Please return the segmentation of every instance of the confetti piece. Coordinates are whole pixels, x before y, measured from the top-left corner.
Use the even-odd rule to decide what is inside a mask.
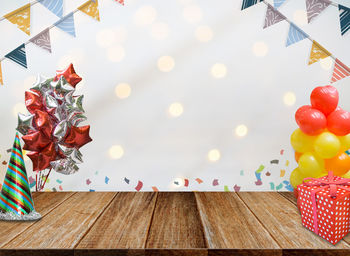
[[[179,185],[179,182],[178,181],[174,181],[175,186],[176,185]]]
[[[270,163],[273,164],[278,164],[279,162],[279,160],[277,159],[273,159],[275,160],[271,160]]]
[[[88,190],[91,192],[95,192],[96,191],[92,189]]]
[[[272,182],[268,183],[270,184],[270,189],[273,190],[275,189],[274,183]]]
[[[229,192],[228,186],[226,184],[224,187],[224,191]]]
[[[57,192],[56,188],[52,188],[53,193],[54,192]]]
[[[50,183],[50,179],[48,177],[46,180],[46,184]]]
[[[62,184],[62,181],[58,179],[55,181],[60,184]]]
[[[280,155],[283,155],[284,153],[284,149],[281,149],[280,151]]]
[[[204,182],[199,178],[194,179],[200,184]]]
[[[262,185],[262,181],[260,180],[256,181],[255,183],[257,186]]]
[[[152,187],[153,191],[158,192],[159,191],[157,187],[153,186]]]
[[[30,175],[29,180],[30,188],[33,188],[36,184],[36,180],[31,176]]]
[[[269,176],[272,174],[270,172],[265,172],[267,173],[264,175]]]
[[[234,190],[235,192],[239,192],[241,187],[236,184],[234,186]]]
[[[285,188],[289,191],[293,191],[294,189],[291,185],[289,181],[286,180],[282,182],[285,184]]]
[[[62,191],[63,190],[62,186],[60,184],[59,189]]]
[[[7,165],[7,162],[5,161],[2,162],[3,165]]]
[[[219,179],[214,179],[212,183],[213,186],[215,186],[219,185],[218,180]]]
[[[109,180],[109,179],[106,175],[105,180],[105,184],[108,184]]]
[[[125,177],[124,180],[128,185],[130,181],[130,180]]]
[[[257,168],[256,173],[259,173],[263,171],[265,167],[264,165],[260,165],[258,169]]]
[[[289,162],[290,164],[289,160],[286,160],[286,161],[285,165],[288,166],[289,166]]]
[[[189,186],[189,180],[188,179],[184,179],[184,186],[187,187]]]
[[[138,181],[138,183],[136,187],[135,186],[135,190],[140,191],[142,189],[143,185],[144,184],[140,181]]]
[[[90,179],[87,179],[86,182],[87,185],[90,185],[91,183]]]
[[[278,190],[282,189],[283,185],[281,182],[277,187],[276,185],[276,190]]]
[[[281,169],[280,172],[280,177],[284,177],[284,176],[286,172],[284,169]]]
[[[98,175],[99,172],[97,171],[96,170],[95,175]]]
[[[241,176],[245,175],[244,174],[244,170],[241,170],[240,173]]]
[[[259,173],[255,172],[255,177],[256,175],[257,180],[261,180],[261,173]]]

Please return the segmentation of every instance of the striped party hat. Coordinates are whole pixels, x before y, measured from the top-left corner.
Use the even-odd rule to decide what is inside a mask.
[[[41,215],[34,210],[34,205],[30,190],[24,162],[23,157],[20,141],[18,133],[16,133],[15,141],[14,142],[10,159],[0,195],[0,220],[35,220],[41,218]]]

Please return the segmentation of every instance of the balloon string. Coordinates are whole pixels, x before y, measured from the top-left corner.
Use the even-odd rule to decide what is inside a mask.
[[[36,192],[38,192],[38,175],[36,173],[36,185],[35,183],[36,188]]]
[[[51,169],[50,167],[48,174],[45,176],[45,180],[43,184],[42,185],[41,189],[43,189],[45,185],[49,175],[50,175]]]

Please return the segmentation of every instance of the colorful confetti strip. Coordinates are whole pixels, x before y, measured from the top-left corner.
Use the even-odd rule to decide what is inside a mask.
[[[277,159],[273,159],[275,160],[271,160],[270,163],[273,164],[278,164],[279,162],[279,160]]]
[[[240,172],[240,176],[243,176],[244,174],[244,170],[241,170]]]
[[[86,182],[87,185],[90,185],[91,183],[90,179],[87,179]]]
[[[241,188],[241,187],[236,184],[234,186],[234,190],[235,192],[239,192]]]
[[[286,180],[282,182],[285,184],[285,188],[289,191],[293,191],[294,189],[291,185],[289,181]]]
[[[124,180],[128,185],[130,181],[130,180],[125,177]]]
[[[106,175],[105,180],[105,184],[108,184],[109,180],[109,179]]]
[[[286,172],[284,169],[281,169],[280,172],[280,177],[284,177]]]
[[[95,192],[95,190],[94,189],[90,189],[89,192]]]
[[[203,180],[199,179],[201,178],[197,178],[195,179],[198,183],[199,184],[203,183]]]
[[[257,168],[256,173],[260,173],[264,170],[265,166],[264,165],[260,165],[258,169]]]
[[[275,189],[275,186],[273,182],[268,183],[270,184],[270,189],[273,190]]]
[[[224,191],[227,192],[229,192],[229,189],[227,185],[224,186]]]
[[[184,179],[184,186],[187,187],[189,186],[189,180],[188,179]]]
[[[266,176],[270,176],[272,174],[270,172],[266,172],[265,174]]]
[[[158,192],[159,191],[157,187],[153,186],[152,187],[153,191]]]
[[[257,186],[262,185],[261,174],[261,172],[257,172],[256,170],[255,175],[257,179],[257,181],[255,183]]]
[[[285,165],[288,166],[289,166],[290,163],[289,160],[286,160],[286,161]]]
[[[138,183],[136,187],[135,186],[135,190],[140,191],[141,190],[143,186],[143,182],[139,181],[138,182]]]
[[[62,184],[62,181],[58,179],[55,181],[60,184]]]
[[[213,186],[218,186],[219,184],[218,179],[214,179],[212,183]]]
[[[276,190],[278,190],[282,189],[283,185],[281,182],[277,187],[276,185]]]
[[[283,155],[284,153],[284,149],[281,149],[280,151],[280,155]]]

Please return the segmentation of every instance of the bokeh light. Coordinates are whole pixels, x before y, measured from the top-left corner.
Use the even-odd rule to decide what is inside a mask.
[[[257,41],[259,42],[255,42],[252,48],[254,55],[256,55],[258,57],[262,57],[266,56],[266,55],[268,52],[268,47],[266,43],[262,41]]]
[[[116,39],[116,33],[111,29],[103,29],[98,32],[97,31],[96,37],[96,41],[99,47],[106,48],[111,46],[115,43]]]
[[[189,5],[185,7],[183,11],[183,15],[185,19],[188,23],[194,24],[200,22],[202,18],[202,12],[200,7],[196,5]]]
[[[124,154],[124,150],[122,146],[120,145],[113,145],[109,150],[109,154],[112,159],[118,159],[122,158]]]
[[[144,26],[152,24],[155,21],[157,14],[156,10],[151,6],[145,6],[141,7],[135,12],[134,17],[134,23],[139,26]]]
[[[247,135],[248,131],[248,129],[246,125],[242,124],[238,125],[235,129],[235,134],[239,137],[243,137]]]
[[[217,63],[213,65],[211,69],[211,73],[214,78],[222,78],[226,76],[227,70],[226,65],[221,63]]]
[[[129,84],[125,83],[122,83],[118,84],[115,88],[115,94],[116,94],[118,98],[123,99],[127,98],[129,97],[131,92],[131,88]]]
[[[115,42],[118,43],[124,43],[127,38],[127,29],[123,26],[116,26],[118,27],[114,28],[115,38]]]
[[[22,103],[18,103],[16,104],[15,104],[13,108],[13,112],[14,116],[16,116],[17,118],[18,113],[26,114],[27,112],[27,110],[24,104]]]
[[[169,28],[167,24],[162,22],[157,22],[159,23],[154,23],[151,28],[151,35],[154,39],[161,40],[165,39],[168,36],[169,32]]]
[[[209,161],[211,162],[215,162],[219,160],[221,156],[220,151],[217,149],[211,149],[208,153],[208,155],[207,156]]]
[[[212,29],[208,26],[199,26],[195,31],[195,37],[196,37],[198,41],[203,42],[207,42],[211,40],[213,36],[213,34]]]
[[[159,58],[157,63],[159,70],[163,72],[167,72],[171,71],[174,67],[175,66],[175,62],[173,58],[170,56],[163,56]]]
[[[107,49],[107,56],[110,61],[114,62],[118,62],[122,61],[125,55],[125,51],[123,47],[120,45],[115,45]]]
[[[294,105],[296,101],[296,98],[295,93],[291,92],[286,92],[283,97],[283,101],[285,105],[290,106]]]
[[[174,117],[178,117],[182,115],[184,110],[183,105],[181,103],[177,102],[173,103],[169,106],[168,111],[170,115]]]

